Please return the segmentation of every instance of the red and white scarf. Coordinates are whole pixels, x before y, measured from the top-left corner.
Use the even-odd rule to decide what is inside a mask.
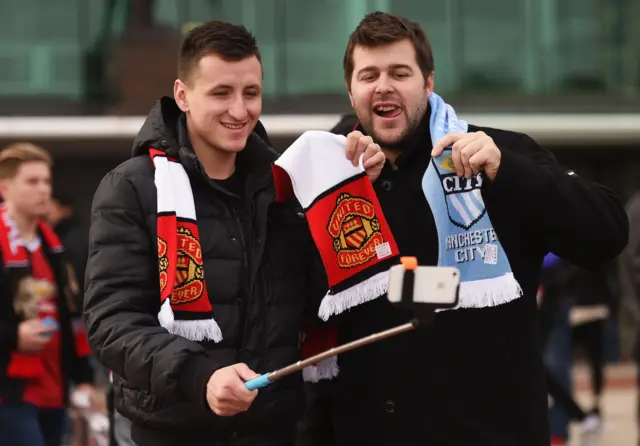
[[[321,303],[317,316],[323,321],[384,295],[388,286],[388,269],[398,261],[399,251],[374,190],[362,164],[354,166],[345,158],[346,137],[322,131],[306,131],[278,159],[273,167],[277,201],[282,201],[294,194],[304,210],[311,233],[322,259],[330,288]],[[336,346],[338,341],[338,333],[335,327],[310,324],[303,328],[302,358],[307,358]],[[304,369],[303,380],[312,382],[337,376],[339,370],[336,357],[331,357]]]
[[[157,193],[157,237],[161,308],[158,317],[160,324],[170,332],[194,341],[210,340],[217,342],[222,341],[222,332],[215,319],[205,280],[203,260],[192,190],[188,176],[182,165],[176,160],[167,156],[164,152],[151,148],[149,153],[155,168],[155,182]]]

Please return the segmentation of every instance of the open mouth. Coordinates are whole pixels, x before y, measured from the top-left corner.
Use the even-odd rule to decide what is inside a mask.
[[[401,108],[396,105],[386,104],[388,105],[379,105],[375,106],[373,110],[375,114],[381,117],[391,119],[399,116],[402,112]]]
[[[224,127],[230,130],[239,130],[243,128],[246,124],[247,123],[237,124],[221,123],[223,127]]]

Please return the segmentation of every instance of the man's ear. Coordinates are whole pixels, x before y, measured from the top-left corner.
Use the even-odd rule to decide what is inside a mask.
[[[183,112],[187,112],[189,109],[189,104],[187,92],[187,87],[185,83],[180,79],[176,79],[174,83],[174,98],[178,106]]]
[[[345,85],[347,89],[351,105],[354,110],[355,110],[355,105],[353,97],[351,91],[349,83],[346,81],[345,80]]]
[[[427,98],[430,97],[430,96],[434,89],[434,72],[431,72],[427,78],[425,83],[425,87]]]

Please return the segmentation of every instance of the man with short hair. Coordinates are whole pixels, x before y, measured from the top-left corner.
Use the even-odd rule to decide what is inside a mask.
[[[357,129],[382,147],[388,161],[374,187],[402,256],[415,256],[421,265],[457,266],[462,274],[458,308],[437,313],[431,326],[355,350],[338,358],[339,371],[331,384],[336,445],[540,446],[549,444],[547,404],[536,311],[536,294],[543,257],[548,251],[585,267],[598,265],[616,256],[627,243],[628,221],[616,194],[558,165],[551,154],[526,135],[508,131],[467,125],[434,91],[434,59],[429,41],[419,25],[396,15],[378,12],[367,15],[350,36],[344,59],[345,83],[358,120]],[[411,313],[394,307],[382,296],[367,302],[334,302],[328,323],[338,327],[340,344],[410,321]],[[307,429],[314,430],[313,420],[307,420]],[[352,125],[337,126],[352,131]]]
[[[4,201],[0,208],[0,297],[0,410],[0,439],[9,446],[60,446],[65,426],[65,409],[68,404],[70,380],[77,385],[76,390],[92,392],[92,370],[86,357],[90,354],[78,306],[77,287],[68,276],[63,253],[63,247],[54,231],[44,222],[51,199],[51,157],[45,150],[30,143],[16,143],[0,151],[0,193]]]
[[[277,204],[272,165],[277,157],[259,120],[262,107],[262,70],[259,51],[252,35],[243,27],[212,20],[192,30],[182,43],[173,99],[162,98],[148,116],[134,143],[132,158],[106,175],[94,196],[86,281],[85,310],[90,344],[101,361],[113,372],[116,409],[132,421],[132,440],[139,446],[186,445],[289,445],[305,404],[300,375],[286,377],[259,391],[247,391],[244,382],[299,360],[299,329],[308,300],[326,291],[326,280],[311,263],[318,258],[300,205],[292,200]],[[369,137],[356,138],[347,151],[355,163],[362,156],[371,180],[379,174],[385,157]]]

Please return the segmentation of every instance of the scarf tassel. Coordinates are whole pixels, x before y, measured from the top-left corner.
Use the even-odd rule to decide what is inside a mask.
[[[194,341],[201,341],[210,340],[216,342],[220,342],[223,338],[221,330],[215,319],[211,318],[207,319],[189,320],[176,320],[170,304],[170,299],[165,299],[158,314],[158,319],[162,327],[168,330],[170,333],[181,336]]]
[[[318,315],[322,320],[326,321],[333,315],[339,314],[346,310],[375,299],[387,292],[389,276],[389,272],[385,271],[374,275],[367,279],[353,286],[335,294],[328,293],[322,301],[319,310]]]
[[[316,364],[311,366],[305,367],[302,372],[304,382],[318,383],[321,380],[332,379],[338,376],[339,371],[338,363],[336,355],[323,360]]]
[[[510,302],[522,296],[523,292],[521,287],[511,272],[504,275],[487,279],[462,282],[460,285],[459,304],[456,308],[482,308],[499,306]]]

